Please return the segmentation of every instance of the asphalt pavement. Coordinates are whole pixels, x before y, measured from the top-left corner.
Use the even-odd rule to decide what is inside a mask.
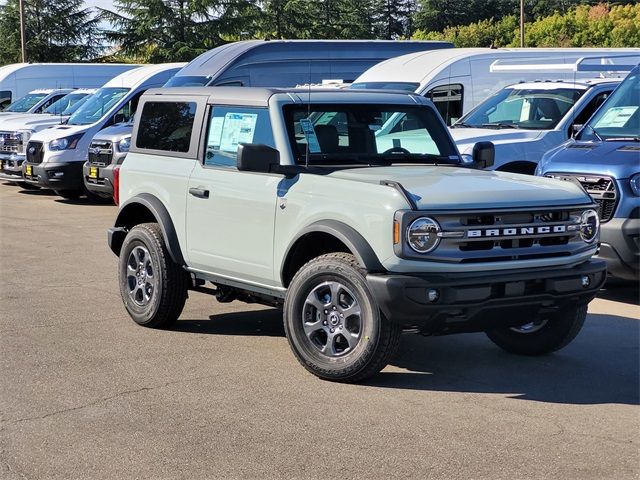
[[[284,337],[280,310],[238,303],[220,304],[211,297],[193,292],[174,331],[158,331],[139,327],[130,320],[121,303],[116,280],[116,258],[107,248],[106,231],[114,219],[116,207],[62,199],[44,191],[24,191],[15,186],[0,184],[0,479],[228,478],[376,478],[479,478],[628,479],[640,477],[640,313],[637,286],[610,286],[591,304],[585,328],[570,346],[552,355],[533,359],[509,355],[496,347],[482,334],[437,337],[403,336],[400,354],[382,373],[365,384],[347,385],[324,382],[307,373],[296,361]]]

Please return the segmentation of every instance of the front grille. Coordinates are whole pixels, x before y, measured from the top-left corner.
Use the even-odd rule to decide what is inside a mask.
[[[27,162],[35,164],[41,164],[44,156],[44,150],[42,142],[37,142],[33,141],[28,143],[26,154]]]
[[[102,166],[106,166],[112,163],[113,151],[112,143],[108,141],[101,141],[93,140],[89,148],[89,152],[88,157],[90,165]]]
[[[443,262],[480,264],[490,262],[502,262],[569,257],[594,249],[594,245],[585,243],[580,234],[581,216],[588,207],[582,206],[568,207],[542,207],[527,209],[507,209],[496,211],[432,212],[428,215],[434,218],[440,226],[441,230],[438,234],[440,241],[438,246],[433,252],[428,254],[430,260]],[[400,213],[401,231],[406,231],[411,221],[418,213]],[[398,254],[410,258],[422,258],[420,254],[412,253],[409,247],[400,246],[403,250]]]
[[[611,177],[598,175],[582,174],[548,173],[545,177],[560,179],[580,184],[594,200],[598,205],[598,212],[601,222],[608,222],[613,216],[617,207],[618,194],[615,180]]]
[[[0,132],[0,152],[11,153],[18,152],[19,148],[22,143],[20,139],[12,132],[3,131],[5,132]]]

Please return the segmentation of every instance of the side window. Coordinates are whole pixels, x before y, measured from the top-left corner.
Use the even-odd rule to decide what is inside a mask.
[[[177,152],[189,152],[196,109],[196,103],[188,102],[172,102],[168,101],[158,102],[151,101],[144,104],[135,145],[139,148]]]
[[[109,123],[110,125],[127,122],[131,120],[135,114],[140,98],[145,91],[141,91],[136,94],[119,110],[114,114]]]
[[[459,84],[450,84],[438,86],[430,90],[426,95],[433,103],[445,122],[447,126],[451,125],[461,117],[463,112],[463,85]]]
[[[47,100],[35,110],[35,113],[41,113],[52,104],[56,101],[66,95],[55,95],[53,96]]]
[[[607,91],[605,92],[601,92],[595,95],[576,116],[572,123],[569,127],[568,135],[571,136],[572,132],[573,124],[578,125],[582,125],[587,122],[599,107],[607,99],[611,92]]]
[[[248,143],[265,144],[271,146],[275,146],[267,108],[259,108],[224,106],[214,106],[211,110],[208,126],[206,150],[204,164],[210,166],[236,167],[238,145],[242,143]]]

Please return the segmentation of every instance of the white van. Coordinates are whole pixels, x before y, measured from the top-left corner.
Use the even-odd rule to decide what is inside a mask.
[[[389,59],[371,67],[356,79],[350,88],[361,89],[387,89],[411,91],[427,97],[433,101],[447,125],[451,125],[486,98],[506,86],[523,81],[548,80],[566,80],[587,79],[593,76],[593,72],[566,72],[554,73],[551,77],[543,71],[490,72],[490,66],[497,60],[540,60],[549,61],[556,59],[564,63],[573,63],[585,56],[640,53],[640,48],[629,49],[623,48],[608,49],[604,48],[511,48],[492,49],[488,48],[459,48],[436,50],[413,53]]]
[[[65,198],[72,198],[80,196],[84,190],[82,167],[88,156],[88,149],[92,138],[98,131],[115,124],[129,121],[135,111],[140,97],[147,89],[162,86],[187,63],[170,63],[172,64],[148,65],[119,75],[104,85],[70,116],[66,123],[34,133],[27,145],[26,156],[22,171],[24,180],[30,184],[52,189]]]
[[[47,108],[61,98],[72,92],[73,89],[40,89],[34,90],[16,100],[7,107],[4,111],[0,112],[0,122],[5,119],[26,114],[36,114],[41,113]]]
[[[89,97],[95,93],[97,89],[76,89],[56,101],[40,113],[20,114],[6,118],[0,118],[0,180],[22,181],[22,164],[25,158],[25,148],[30,138],[34,133],[58,124],[64,123],[74,111],[80,107]]]
[[[131,64],[120,64],[64,63],[18,63],[0,67],[0,109],[11,103],[35,89],[74,88],[98,88],[114,77],[124,72],[140,66]]]

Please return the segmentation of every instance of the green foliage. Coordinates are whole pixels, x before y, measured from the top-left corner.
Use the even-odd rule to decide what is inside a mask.
[[[31,62],[66,62],[92,59],[101,52],[101,35],[97,19],[93,17],[91,10],[83,7],[83,0],[28,0],[24,2],[25,16],[25,29],[27,60]],[[0,6],[0,30],[3,34],[0,38],[0,64],[21,62],[21,48],[18,0],[7,0],[5,4]]]
[[[525,46],[530,47],[640,47],[640,4],[618,5],[610,7],[605,3],[592,6],[579,5],[565,13],[556,12],[546,17],[527,23],[525,29]],[[519,46],[519,19],[514,15],[507,15],[499,20],[489,19],[476,22],[466,25],[445,28],[440,32],[418,30],[412,38],[420,39],[452,41],[456,47],[498,47]]]

